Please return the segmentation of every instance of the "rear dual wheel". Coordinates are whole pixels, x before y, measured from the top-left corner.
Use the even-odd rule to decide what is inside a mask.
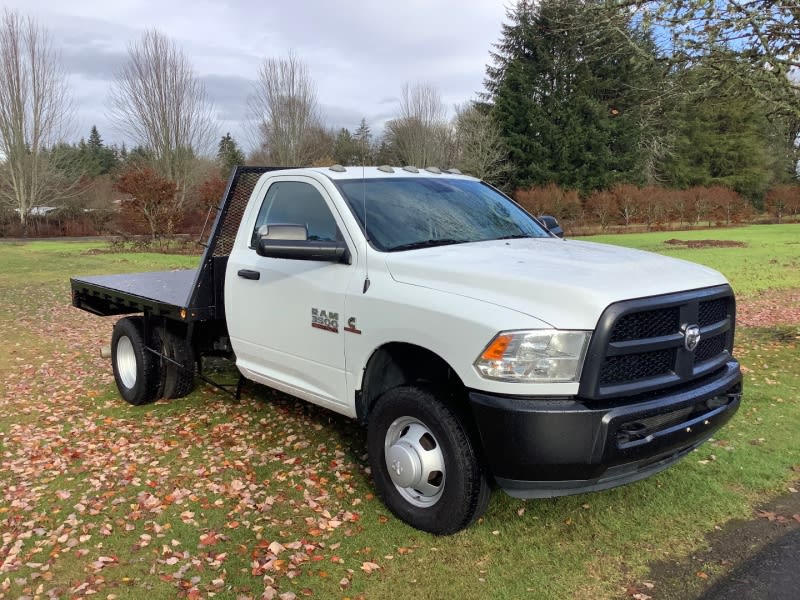
[[[193,349],[186,339],[167,330],[160,328],[156,330],[156,334],[159,339],[162,353],[168,360],[162,361],[162,368],[160,396],[167,399],[180,398],[186,396],[192,391],[194,384],[194,377],[195,361]]]
[[[194,381],[194,354],[190,344],[183,338],[162,328],[152,328],[146,333],[144,318],[139,316],[121,318],[115,325],[112,336],[112,365],[116,384],[121,395],[129,403],[136,406],[150,403],[159,398],[178,398],[186,395],[192,390]],[[151,349],[160,351],[167,360],[163,360]]]
[[[144,405],[152,402],[158,398],[161,378],[161,371],[159,358],[147,349],[148,344],[145,335],[144,319],[138,316],[122,318],[114,325],[111,348],[112,352],[112,364],[114,376],[118,389],[123,398],[132,405]]]

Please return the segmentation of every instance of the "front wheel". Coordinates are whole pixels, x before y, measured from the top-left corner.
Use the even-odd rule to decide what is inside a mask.
[[[388,508],[399,518],[415,528],[439,535],[454,533],[468,526],[484,512],[488,504],[490,491],[486,476],[480,464],[474,443],[459,416],[432,391],[422,387],[402,386],[388,391],[380,397],[370,413],[368,428],[368,453],[373,477],[378,493]]]

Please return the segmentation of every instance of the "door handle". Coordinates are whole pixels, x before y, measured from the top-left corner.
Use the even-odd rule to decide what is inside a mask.
[[[240,269],[237,274],[240,277],[251,280],[260,280],[260,272],[255,270],[244,269]]]

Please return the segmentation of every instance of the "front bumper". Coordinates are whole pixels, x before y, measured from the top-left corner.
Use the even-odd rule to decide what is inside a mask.
[[[491,395],[475,390],[469,391],[469,398],[482,443],[485,460],[498,485],[509,495],[520,498],[535,498],[561,496],[601,490],[643,479],[670,466],[708,439],[733,416],[740,404],[742,379],[738,363],[731,359],[722,369],[687,386],[660,394],[651,393],[639,398],[602,401],[586,401],[579,398],[547,398]]]

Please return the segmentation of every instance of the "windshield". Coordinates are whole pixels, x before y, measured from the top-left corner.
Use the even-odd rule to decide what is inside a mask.
[[[367,237],[376,249],[388,252],[450,244],[522,237],[552,237],[531,216],[506,197],[480,181],[446,178],[403,178],[348,179],[335,182],[364,232],[366,206]]]

